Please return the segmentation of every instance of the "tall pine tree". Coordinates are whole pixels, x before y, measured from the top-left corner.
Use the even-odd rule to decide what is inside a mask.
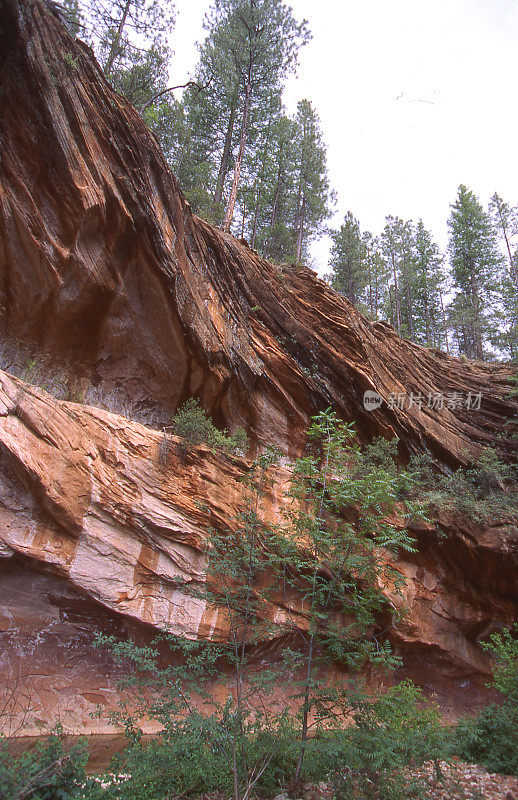
[[[153,97],[167,88],[167,66],[170,55],[167,39],[174,23],[174,4],[169,0],[75,0],[66,0],[65,6],[70,22],[93,47],[97,58],[105,75],[116,89],[138,107],[143,105]]]
[[[234,155],[234,168],[223,220],[223,229],[229,230],[233,218],[246,150],[254,103],[268,103],[273,91],[278,90],[287,74],[296,67],[299,48],[310,38],[306,22],[298,23],[294,18],[290,8],[280,0],[215,0],[208,24],[209,34],[220,66],[224,71],[226,82],[233,87],[239,113],[237,149]]]
[[[496,192],[491,199],[489,209],[493,224],[504,250],[504,263],[500,276],[500,298],[497,330],[492,339],[493,343],[501,350],[506,353],[514,360],[518,359],[518,247],[517,243],[518,233],[518,209],[510,207]]]
[[[431,234],[425,227],[423,221],[419,221],[413,230],[414,264],[413,300],[414,320],[414,335],[413,340],[417,343],[433,347],[448,349],[448,337],[444,307],[445,282],[446,278],[443,267],[443,257]]]
[[[366,241],[362,237],[358,221],[349,210],[339,230],[331,233],[332,244],[330,264],[333,270],[332,283],[334,289],[347,298],[357,308],[361,297],[369,282]]]
[[[456,334],[459,351],[470,358],[481,359],[489,355],[486,346],[494,327],[491,320],[494,315],[499,271],[502,258],[498,250],[495,233],[489,217],[474,194],[464,185],[460,185],[455,203],[451,207],[449,226],[450,235],[449,248],[453,287],[456,293],[449,310]]]
[[[330,206],[335,199],[329,189],[326,160],[326,152],[318,116],[309,100],[305,99],[299,102],[295,119],[295,148],[296,170],[295,181],[296,201],[294,237],[294,260],[299,262],[307,257],[307,245],[322,231],[324,222],[330,216]]]

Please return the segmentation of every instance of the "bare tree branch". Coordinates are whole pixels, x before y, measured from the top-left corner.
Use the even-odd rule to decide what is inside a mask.
[[[188,81],[185,83],[180,85],[169,87],[156,93],[142,106],[140,110],[143,111],[147,109],[155,100],[167,93],[175,90],[175,89],[191,87],[196,87],[199,92],[203,91],[204,87],[194,81]]]

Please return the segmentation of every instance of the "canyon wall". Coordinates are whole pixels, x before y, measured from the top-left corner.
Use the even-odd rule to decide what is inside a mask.
[[[219,427],[245,427],[252,451],[265,444],[277,445],[290,457],[301,452],[309,416],[328,406],[355,425],[361,442],[380,435],[399,438],[401,459],[428,449],[447,466],[457,466],[488,444],[506,458],[515,456],[517,401],[511,390],[511,366],[461,361],[399,339],[389,325],[369,322],[308,268],[272,266],[244,244],[193,216],[154,139],[137,113],[106,82],[89,48],[72,37],[52,6],[41,0],[0,0],[0,335],[4,346],[20,343],[49,363],[59,364],[80,383],[124,399],[126,416],[56,398],[5,372],[0,372],[0,664],[7,697],[14,686],[26,685],[32,709],[22,705],[10,718],[14,727],[28,732],[59,716],[78,733],[100,726],[88,716],[97,704],[114,703],[117,668],[91,645],[95,629],[146,636],[166,623],[188,636],[210,636],[225,627],[221,613],[181,591],[182,581],[203,581],[207,530],[231,530],[235,523],[246,460],[214,454],[202,446],[181,460],[172,445],[164,456],[164,435],[158,430],[185,399],[197,396]],[[476,640],[516,617],[518,533],[511,517],[480,525],[445,511],[414,531],[419,553],[399,561],[408,613],[388,634],[404,662],[403,671],[438,693],[445,704],[468,702],[475,687],[482,694],[489,665]],[[480,396],[479,405],[414,403],[401,408],[389,399],[403,393],[409,396]],[[281,517],[284,478],[281,470],[278,487],[265,499],[263,512],[270,520]],[[366,390],[377,391],[384,401],[371,412],[363,407]]]

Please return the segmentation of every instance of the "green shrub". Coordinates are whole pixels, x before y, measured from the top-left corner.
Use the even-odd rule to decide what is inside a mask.
[[[204,793],[219,791],[228,793],[231,789],[231,775],[227,760],[221,752],[211,747],[210,743],[190,722],[179,727],[175,734],[151,740],[145,743],[137,742],[128,747],[112,764],[112,772],[128,775],[128,779],[107,787],[105,797],[120,800],[165,800],[172,797],[198,795]]]
[[[408,466],[408,470],[414,481],[406,486],[407,494],[401,493],[402,500],[416,493],[429,506],[445,507],[458,511],[475,520],[482,521],[490,514],[506,513],[518,510],[517,495],[514,483],[516,479],[516,467],[511,464],[505,464],[493,448],[485,448],[474,462],[469,465],[446,473],[429,453],[414,456]]]
[[[419,688],[410,681],[403,681],[374,700],[361,696],[353,703],[353,716],[355,725],[347,730],[347,746],[346,750],[349,767],[357,771],[368,769],[386,773],[429,760],[438,761],[447,757],[449,750],[448,741],[441,723],[439,709],[428,702]]]
[[[177,411],[172,420],[172,433],[181,439],[182,445],[181,449],[185,452],[199,445],[204,444],[215,450],[231,453],[245,453],[247,448],[247,439],[245,431],[241,428],[237,429],[234,435],[230,436],[215,427],[205,410],[201,407],[196,399],[191,398]]]
[[[489,642],[481,644],[484,648],[492,653],[495,659],[493,685],[506,699],[502,705],[491,704],[474,717],[464,719],[456,726],[454,743],[455,751],[463,758],[485,765],[490,771],[518,775],[518,639],[514,638],[509,630],[491,636]],[[518,633],[518,625],[514,629]]]
[[[361,692],[352,693],[350,713],[354,723],[342,730],[325,732],[322,736],[311,740],[304,777],[318,777],[329,774],[333,783],[337,800],[348,800],[354,798],[376,798],[380,800],[417,800],[423,788],[403,770],[407,767],[413,767],[429,760],[437,762],[449,756],[449,738],[441,724],[438,709],[428,703],[420,690],[409,681],[404,681],[373,700]]]
[[[479,764],[483,764],[490,772],[518,775],[518,706],[513,703],[506,703],[500,706],[495,704],[489,705],[473,718],[466,718],[457,724],[453,743],[454,752],[462,759]]]
[[[0,797],[4,800],[61,800],[79,800],[83,795],[83,785],[85,778],[85,767],[88,756],[85,740],[66,750],[62,728],[58,725],[44,742],[16,757],[11,755],[5,741],[0,741]]]

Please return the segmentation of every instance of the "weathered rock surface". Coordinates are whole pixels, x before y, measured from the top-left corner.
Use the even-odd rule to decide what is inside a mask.
[[[4,309],[0,320],[4,333],[65,357],[94,382],[122,389],[142,412],[162,416],[189,396],[198,395],[220,425],[245,427],[251,438],[280,444],[291,451],[299,449],[309,415],[331,403],[347,420],[355,420],[361,437],[397,434],[408,450],[428,446],[449,462],[480,442],[510,451],[513,444],[507,424],[517,408],[509,399],[509,367],[462,363],[399,340],[387,324],[370,324],[307,268],[282,271],[259,258],[252,250],[194,217],[182,197],[158,147],[137,113],[107,85],[88,48],[73,40],[42,0],[3,0],[0,9],[0,142],[0,304]],[[386,400],[391,392],[482,394],[481,409],[391,409],[385,404],[373,412],[363,411],[363,392],[375,388]]]
[[[187,636],[212,636],[225,632],[225,615],[186,592],[184,582],[198,584],[204,577],[208,529],[233,530],[242,493],[243,460],[214,454],[202,446],[181,458],[171,446],[165,459],[161,433],[101,410],[58,400],[0,371],[0,450],[2,465],[0,480],[0,622],[2,677],[9,687],[30,675],[29,692],[36,720],[60,714],[76,732],[95,725],[87,715],[97,703],[111,703],[117,672],[90,644],[97,629],[124,635],[131,629],[168,625]],[[517,598],[518,530],[510,526],[479,529],[445,513],[413,532],[420,542],[419,554],[398,564],[405,582],[402,598],[394,594],[390,602],[407,607],[404,620],[395,624],[388,634],[405,661],[405,672],[439,694],[446,704],[467,702],[469,691],[481,692],[489,664],[476,643],[478,636],[514,618]],[[284,475],[280,471],[277,486],[266,496],[259,512],[268,520],[281,520]],[[271,609],[272,619],[286,610],[280,605]]]
[[[0,0],[0,326],[2,335],[63,360],[80,378],[125,396],[144,419],[165,421],[181,401],[196,394],[219,425],[245,427],[252,443],[274,443],[292,454],[301,451],[308,417],[330,404],[347,420],[355,420],[360,438],[397,435],[407,453],[428,447],[446,463],[453,464],[486,443],[511,456],[517,401],[510,395],[510,367],[464,363],[399,340],[389,325],[369,323],[307,268],[282,271],[259,258],[252,250],[193,216],[140,116],[107,86],[88,48],[73,39],[43,0]],[[207,528],[231,529],[241,493],[239,481],[245,462],[216,456],[201,448],[182,462],[172,452],[166,465],[160,455],[161,433],[96,408],[60,401],[0,372],[0,609],[2,677],[11,688],[30,674],[31,716],[44,722],[59,715],[78,731],[94,727],[88,714],[98,702],[111,703],[116,672],[90,645],[95,628],[123,634],[128,627],[160,626],[166,622],[189,635],[209,635],[225,624],[218,612],[182,592],[181,581],[198,582],[203,577]],[[400,562],[409,614],[389,634],[404,658],[406,671],[452,701],[474,684],[482,689],[487,663],[476,643],[479,636],[516,615],[517,531],[503,522],[482,529],[443,512],[436,523],[415,532],[421,547],[415,559]],[[393,392],[482,394],[480,409],[422,407],[363,409],[362,398],[365,390],[376,389],[386,400]],[[266,499],[263,513],[274,519],[280,515],[281,490]]]

